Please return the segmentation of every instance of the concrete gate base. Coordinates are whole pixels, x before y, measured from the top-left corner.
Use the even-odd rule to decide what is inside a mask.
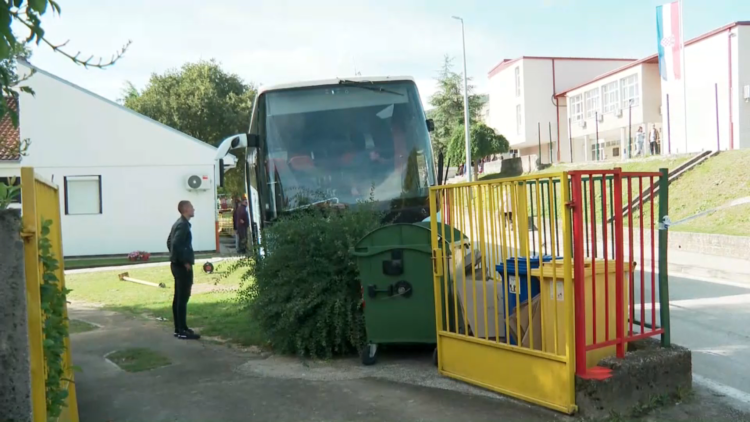
[[[614,414],[622,416],[635,416],[652,408],[678,400],[692,389],[692,363],[690,350],[674,344],[668,348],[661,348],[658,340],[652,338],[629,343],[629,350],[624,359],[609,357],[600,361],[599,366],[612,369],[612,376],[605,380],[595,380],[576,378],[576,403],[581,414],[593,418],[605,417]]]

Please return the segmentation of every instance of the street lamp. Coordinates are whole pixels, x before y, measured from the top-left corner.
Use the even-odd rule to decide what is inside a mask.
[[[630,99],[629,102],[628,126],[628,158],[632,160],[632,111],[633,99]]]
[[[471,165],[470,131],[469,110],[468,83],[468,78],[466,66],[466,54],[465,43],[464,22],[462,18],[457,16],[452,16],[452,18],[461,21],[462,37],[463,61],[464,85],[464,104],[465,134],[466,166],[469,170],[467,172],[467,181],[473,181],[473,168]]]

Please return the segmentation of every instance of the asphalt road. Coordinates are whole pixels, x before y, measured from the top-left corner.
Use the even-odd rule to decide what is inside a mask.
[[[692,349],[694,382],[709,387],[719,394],[734,399],[742,407],[750,408],[750,284],[713,280],[701,280],[671,275],[669,284],[672,342]],[[647,304],[644,309],[646,323],[652,321],[650,290],[652,273],[646,272],[643,277],[645,286],[644,297]],[[641,273],[636,275],[635,298],[640,303],[640,285]],[[656,310],[656,322],[660,325],[658,304]]]

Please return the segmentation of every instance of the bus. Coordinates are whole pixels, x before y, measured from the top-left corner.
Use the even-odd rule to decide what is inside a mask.
[[[238,166],[244,161],[253,240],[257,241],[261,230],[285,214],[321,204],[340,207],[354,206],[364,200],[374,201],[377,208],[385,212],[389,222],[421,222],[430,215],[428,192],[430,186],[435,185],[442,172],[436,169],[430,139],[433,122],[426,118],[415,81],[410,77],[358,77],[349,79],[339,79],[296,83],[262,88],[255,99],[248,133],[229,136],[219,145],[216,157],[222,167],[224,157],[231,152],[238,157]]]

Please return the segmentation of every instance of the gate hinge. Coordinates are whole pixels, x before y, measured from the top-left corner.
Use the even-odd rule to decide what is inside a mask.
[[[659,223],[658,229],[661,230],[668,230],[672,223],[668,215],[663,217],[663,221]]]

